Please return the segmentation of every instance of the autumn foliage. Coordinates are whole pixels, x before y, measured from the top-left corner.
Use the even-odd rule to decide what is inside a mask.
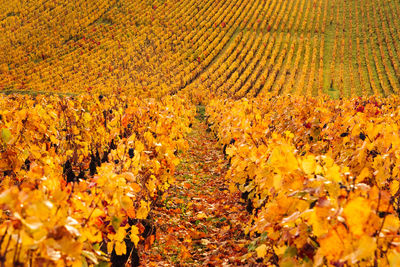
[[[227,175],[232,182],[232,191],[237,187],[247,198],[252,211],[247,231],[260,242],[256,252],[264,261],[279,264],[289,263],[297,265],[306,263],[335,265],[336,264],[397,265],[400,258],[397,242],[399,238],[399,164],[398,155],[400,140],[398,134],[399,97],[381,98],[363,98],[336,101],[325,98],[312,98],[288,96],[267,99],[230,101],[217,99],[212,101],[208,109],[209,121],[222,144],[227,144],[226,152],[232,164]]]
[[[165,259],[179,250],[184,261],[195,254],[198,261],[206,259],[202,253],[188,251],[209,245],[218,250],[209,263],[227,263],[219,256],[229,251],[230,264],[259,263],[265,265],[400,266],[400,139],[399,135],[400,97],[400,1],[292,0],[205,0],[144,0],[4,1],[0,3],[0,93],[0,141],[0,266],[84,266],[123,265],[129,257],[132,265],[139,264],[133,258],[148,254],[151,259],[161,259],[149,251],[155,240],[151,215],[156,205],[161,219],[166,217],[166,195],[183,205],[183,200],[173,195],[181,184],[192,198],[201,195],[198,205],[187,205],[192,221],[184,223],[168,222],[167,246],[180,237],[181,244],[170,250],[163,248]],[[210,240],[199,228],[200,220],[207,221],[205,213],[193,214],[205,207],[204,199],[217,202],[221,208],[213,214],[220,216],[231,207],[241,220],[227,216],[217,224],[223,229]],[[212,190],[200,194],[193,184],[221,185],[221,193],[210,197]],[[182,160],[201,159],[182,171],[176,171]],[[198,140],[212,135],[217,139],[221,150],[215,151],[214,141]],[[173,220],[185,220],[180,208],[174,208]],[[185,174],[195,180],[201,173],[204,177],[195,183],[186,182]],[[229,201],[215,200],[227,196],[226,182],[230,188]],[[201,134],[190,136],[194,122]],[[125,258],[123,263],[113,261],[120,256]],[[179,237],[183,228],[190,234]],[[211,171],[205,161],[213,161]],[[196,230],[187,229],[194,222]],[[189,244],[197,238],[203,242]],[[229,244],[229,250],[219,249]],[[225,242],[218,244],[217,236]],[[228,240],[234,236],[241,240]]]
[[[25,96],[1,97],[1,185],[0,204],[2,208],[0,231],[1,256],[6,266],[30,262],[35,265],[66,265],[81,266],[82,262],[93,264],[108,260],[108,255],[114,250],[117,255],[132,253],[126,249],[125,239],[127,235],[137,248],[143,231],[140,220],[145,220],[158,194],[168,188],[174,180],[174,168],[180,161],[175,155],[178,150],[184,151],[188,146],[184,136],[191,130],[188,126],[194,115],[193,109],[177,97],[166,97],[159,101],[137,99],[120,95],[112,96],[97,96],[82,95],[74,98],[65,97]]]

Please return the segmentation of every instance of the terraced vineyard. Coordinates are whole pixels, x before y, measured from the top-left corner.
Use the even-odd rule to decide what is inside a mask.
[[[363,1],[353,0],[135,0],[65,1],[33,0],[28,2],[0,0],[0,266],[335,266],[400,266],[400,97],[400,2],[392,0]]]
[[[270,92],[277,94],[321,95],[326,94],[336,97],[377,94],[386,95],[397,93],[399,86],[399,54],[399,37],[395,18],[399,10],[397,1],[379,1],[372,3],[360,3],[356,1],[300,1],[272,1],[256,2],[252,5],[255,10],[248,13],[249,19],[244,19],[236,31],[225,51],[215,60],[214,64],[201,74],[200,81],[191,86],[210,89],[228,96],[239,98],[245,96],[256,96]]]
[[[147,1],[59,2],[30,2],[30,6],[16,3],[2,4],[1,35],[1,90],[6,91],[18,91],[25,90],[67,92],[129,90],[139,94],[161,94],[196,88],[238,98],[245,96],[257,96],[270,92],[277,94],[321,95],[326,94],[337,97],[379,94],[384,96],[398,92],[400,71],[400,35],[398,17],[400,10],[398,1],[359,2],[354,0],[316,1],[297,0],[291,1],[276,0],[256,1],[168,1],[151,3]]]

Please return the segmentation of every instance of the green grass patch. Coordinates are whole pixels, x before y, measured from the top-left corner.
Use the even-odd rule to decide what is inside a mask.
[[[205,113],[205,106],[203,105],[200,105],[196,106],[196,114],[197,112],[196,119],[198,119],[200,121],[204,121],[206,116]]]
[[[323,92],[327,93],[328,95],[332,96],[333,92],[331,91],[338,91],[333,88],[333,78],[331,74],[330,69],[333,58],[332,56],[334,48],[336,27],[335,26],[333,21],[326,26],[325,33],[325,38],[323,56]]]
[[[332,88],[328,88],[328,90],[326,90],[326,93],[333,99],[339,99],[340,97],[340,91],[337,89]]]

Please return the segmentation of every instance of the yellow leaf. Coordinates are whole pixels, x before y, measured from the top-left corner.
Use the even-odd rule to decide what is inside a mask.
[[[137,179],[136,178],[133,173],[129,172],[124,172],[126,173],[122,173],[122,176],[127,180],[125,181],[132,182],[136,182]]]
[[[146,186],[149,191],[152,197],[154,194],[154,192],[156,188],[154,187],[156,187],[155,182],[155,176],[153,175],[151,175],[149,180]]]
[[[82,251],[83,245],[83,243],[74,241],[74,239],[72,239],[66,236],[64,236],[61,240],[57,240],[57,244],[59,245],[63,255],[68,255],[74,257],[79,257]]]
[[[107,250],[108,254],[111,254],[113,250],[114,246],[114,242],[108,242],[107,245]]]
[[[137,226],[133,225],[131,227],[131,233],[135,234],[136,235],[140,234],[139,233],[139,228]]]
[[[398,217],[393,215],[394,214],[390,214],[385,217],[385,219],[383,229],[385,229],[392,232],[397,232],[400,226],[400,223]]]
[[[315,157],[311,155],[308,155],[306,159],[302,161],[302,167],[305,173],[308,174],[312,174],[314,173],[316,168],[316,164]]]
[[[279,256],[279,255],[283,255],[285,252],[287,248],[284,244],[283,246],[275,247],[274,248],[275,253]]]
[[[140,153],[144,150],[144,146],[143,143],[142,143],[138,140],[135,141],[135,156],[136,154],[136,153]]]
[[[136,183],[131,183],[130,185],[133,190],[133,191],[137,193],[141,191],[141,187]]]
[[[138,238],[139,230],[134,224],[131,228],[131,232],[130,237],[131,240],[135,245],[136,248],[139,241],[139,236]]]
[[[327,167],[326,176],[329,180],[336,182],[341,182],[342,180],[340,174],[340,167],[338,165],[334,164],[334,165],[328,168]]]
[[[356,180],[356,183],[362,182],[363,180],[369,176],[369,169],[366,167],[364,167],[358,176],[357,175],[355,182]]]
[[[1,137],[4,143],[8,144],[8,143],[10,140],[12,135],[11,131],[7,128],[3,128],[1,131]]]
[[[132,202],[131,198],[127,197],[129,196],[124,195],[119,198],[121,207],[126,210],[131,207],[133,206],[133,202]]]
[[[273,184],[275,189],[278,190],[282,187],[282,176],[279,174],[275,174],[273,178]]]
[[[20,238],[21,244],[24,244],[24,246],[30,246],[35,245],[38,239],[34,240],[35,239],[31,238],[30,234],[26,233],[25,231],[21,231],[20,234]],[[46,233],[39,238],[41,238],[45,237],[48,233],[47,231],[43,229],[43,231]]]
[[[25,220],[22,220],[22,221],[30,230],[34,231],[40,229],[43,225],[43,224],[38,218],[34,217],[29,217]]]
[[[82,267],[83,265],[81,260],[79,259],[80,260],[76,260],[72,263],[72,267]]]
[[[287,144],[282,144],[279,146],[275,147],[271,153],[269,160],[269,162],[272,166],[278,170],[278,169],[284,172],[291,172],[295,170],[299,167],[298,162],[293,152],[293,147]]]
[[[82,229],[82,235],[87,238],[90,242],[95,243],[101,242],[103,240],[102,237],[101,231],[93,227],[86,227]]]
[[[137,219],[146,219],[149,211],[148,204],[146,201],[141,200],[141,205],[137,212]]]
[[[389,264],[391,267],[400,266],[400,253],[399,253],[394,250],[390,250],[392,251],[388,252],[387,256],[389,263]]]
[[[317,214],[315,208],[310,215],[309,222],[312,225],[313,229],[313,233],[318,237],[319,237],[327,233],[329,229],[327,224],[328,224],[325,218],[319,218]]]
[[[104,215],[105,214],[104,211],[98,208],[96,208],[93,212],[91,217],[94,218],[96,218]]]
[[[377,246],[375,238],[365,235],[364,235],[360,238],[358,246],[358,252],[359,256],[358,259],[364,259],[373,257]]]
[[[129,207],[127,210],[127,215],[131,218],[135,218],[136,214],[135,208],[133,207]]]
[[[117,255],[122,255],[126,254],[126,246],[125,242],[116,242],[115,245],[115,251]]]
[[[197,219],[201,219],[206,218],[208,217],[203,213],[202,212],[197,215]]]
[[[237,187],[235,183],[231,182],[229,185],[229,190],[232,194],[233,193],[238,191]]]
[[[88,113],[87,112],[83,114],[83,117],[86,122],[90,122],[92,120],[92,116]]]
[[[398,180],[393,180],[390,184],[390,191],[391,195],[395,195],[398,192],[400,183],[399,182]]]
[[[261,258],[265,257],[266,253],[267,255],[267,246],[264,244],[261,245],[256,248],[257,256],[259,258]]]
[[[55,137],[57,136],[51,135],[50,136],[50,140],[53,144],[57,144],[58,142],[57,138]]]
[[[125,227],[119,227],[115,235],[114,240],[122,242],[125,239],[126,233]]]
[[[179,165],[180,161],[180,159],[178,158],[174,158],[172,162],[175,166]]]
[[[368,200],[361,197],[352,200],[344,207],[343,213],[346,218],[347,225],[349,226],[350,230],[354,234],[360,237],[363,233],[363,229],[365,224],[367,223],[371,209]]]
[[[342,240],[346,237],[341,235],[347,231],[344,227],[343,225],[339,225],[334,228],[331,228],[326,236],[323,237],[318,240],[320,244],[320,248],[318,250],[317,254],[323,256],[327,258],[327,260],[333,260],[338,259],[341,257],[344,250],[345,249],[343,245]]]

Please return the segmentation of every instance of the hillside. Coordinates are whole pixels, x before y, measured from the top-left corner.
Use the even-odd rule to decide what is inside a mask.
[[[18,1],[3,3],[1,13],[1,67],[0,82],[2,91],[22,91],[26,90],[64,92],[108,92],[122,90],[149,95],[159,95],[184,89],[198,88],[234,97],[255,96],[263,93],[313,95],[329,94],[334,97],[342,96],[389,95],[398,92],[400,71],[400,35],[398,19],[400,4],[396,1],[361,2],[352,0],[290,1],[275,0],[265,1],[246,1],[79,1],[60,1],[52,2],[32,1],[27,5],[23,5]]]
[[[400,2],[392,0],[363,1],[351,0],[164,0],[38,1],[0,0],[0,266],[262,266],[400,266],[400,258]]]

